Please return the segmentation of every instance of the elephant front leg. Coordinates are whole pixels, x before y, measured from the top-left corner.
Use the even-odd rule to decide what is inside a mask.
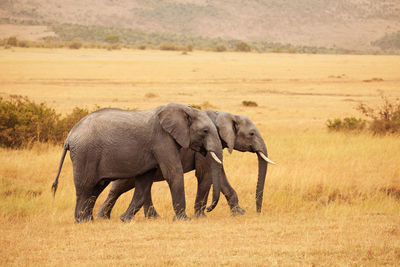
[[[207,217],[204,212],[205,208],[206,208],[207,202],[208,197],[211,186],[211,178],[209,175],[205,175],[201,176],[197,174],[198,184],[197,192],[196,197],[194,208],[194,217],[199,218],[203,218]]]
[[[179,152],[176,148],[176,143],[168,142],[155,147],[154,155],[159,165],[163,177],[167,180],[170,190],[172,199],[173,207],[175,213],[174,220],[190,220],[185,211],[186,207],[184,185],[184,175],[180,157]]]
[[[190,220],[190,218],[186,215],[185,208],[186,210],[185,196],[183,178],[183,173],[180,175],[175,176],[175,179],[168,179],[168,182],[170,189],[172,197],[173,207],[175,212],[174,221],[177,220]]]

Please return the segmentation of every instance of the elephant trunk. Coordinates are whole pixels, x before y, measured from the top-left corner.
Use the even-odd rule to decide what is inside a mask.
[[[212,158],[211,161],[212,161],[211,166],[212,174],[211,172],[213,186],[213,190],[212,201],[211,205],[207,208],[207,212],[211,212],[216,206],[218,203],[220,195],[221,187],[220,176],[218,170],[222,168],[222,162],[218,162],[214,157],[215,153],[213,156],[212,153],[214,152],[210,152]],[[217,158],[222,158],[222,153],[220,154],[221,156]]]
[[[261,152],[257,152],[258,162],[258,177],[256,191],[256,209],[259,214],[261,211],[262,203],[263,199],[263,195],[265,180],[267,171],[267,167],[268,163],[264,158],[262,155],[266,156],[267,154],[266,150],[265,148],[265,153]]]

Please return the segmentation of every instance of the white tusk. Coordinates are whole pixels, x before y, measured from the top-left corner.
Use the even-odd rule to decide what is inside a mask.
[[[267,157],[261,152],[258,152],[259,155],[267,162],[271,163],[272,164],[277,164],[271,160]]]
[[[210,153],[213,158],[217,163],[222,164],[222,161],[218,158],[214,152],[210,152]]]

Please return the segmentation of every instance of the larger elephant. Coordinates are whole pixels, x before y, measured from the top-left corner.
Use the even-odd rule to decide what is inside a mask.
[[[257,153],[258,159],[258,179],[256,191],[256,200],[257,212],[261,211],[263,192],[268,163],[274,163],[267,156],[267,151],[265,143],[260,133],[252,121],[246,116],[230,114],[226,112],[206,110],[206,112],[217,128],[224,148],[228,148],[230,154],[233,149],[244,152],[250,152]],[[180,156],[185,173],[196,169],[196,176],[198,180],[198,187],[194,209],[196,217],[205,217],[204,212],[210,188],[213,175],[218,175],[221,183],[221,190],[228,202],[232,214],[240,213],[243,214],[244,210],[239,206],[237,194],[228,181],[224,169],[214,164],[210,156],[205,157],[197,152],[189,149],[180,149]],[[98,218],[110,218],[111,211],[120,195],[135,187],[135,179],[114,181],[106,200],[101,206],[97,215]],[[157,217],[158,215],[153,205],[151,198],[151,191],[148,192],[144,204],[145,217]],[[136,205],[136,210],[129,208],[120,218],[125,221],[130,220],[140,206]],[[154,176],[153,181],[164,181],[161,170],[157,169],[152,172],[145,175]],[[213,208],[213,203],[209,210]]]
[[[210,153],[221,163],[222,157],[222,146],[215,125],[205,113],[193,108],[179,104],[171,103],[167,105],[149,110],[133,111],[110,108],[98,110],[86,116],[72,128],[66,139],[57,175],[52,187],[55,194],[61,169],[67,150],[69,150],[73,166],[73,172],[76,195],[75,220],[79,222],[92,220],[93,207],[98,196],[111,181],[121,179],[128,179],[142,175],[159,167],[169,185],[176,219],[188,219],[185,211],[186,207],[184,190],[183,169],[179,155],[180,148],[189,148],[203,154]],[[217,202],[220,191],[219,181],[215,178],[213,182],[215,187],[214,194]]]

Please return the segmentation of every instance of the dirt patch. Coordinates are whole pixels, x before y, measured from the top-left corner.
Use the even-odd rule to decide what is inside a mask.
[[[57,35],[46,26],[30,25],[21,25],[5,24],[1,24],[0,27],[0,38],[6,38],[12,36],[14,36],[21,40],[25,40],[36,41],[50,36],[53,37]]]

